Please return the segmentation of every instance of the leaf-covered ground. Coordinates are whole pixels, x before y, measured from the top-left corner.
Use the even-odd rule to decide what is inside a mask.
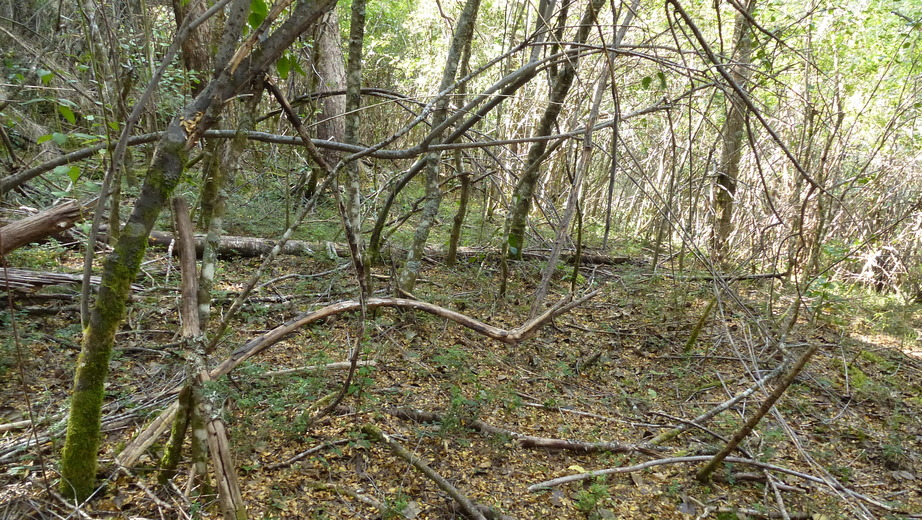
[[[903,518],[922,510],[922,348],[915,340],[922,325],[919,309],[882,307],[872,315],[863,314],[846,299],[806,302],[826,305],[815,324],[800,324],[784,343],[795,354],[818,342],[822,348],[735,455],[809,474],[826,485],[781,473],[740,464],[725,464],[707,485],[694,479],[701,462],[666,464],[529,492],[529,486],[558,477],[656,460],[643,453],[587,453],[524,447],[514,434],[573,441],[641,444],[729,399],[779,364],[778,332],[765,316],[767,307],[780,314],[790,303],[769,280],[733,282],[738,300],[724,292],[693,345],[687,342],[714,294],[712,284],[657,275],[639,259],[633,264],[582,268],[580,286],[603,289],[597,297],[548,324],[535,338],[511,347],[434,316],[390,310],[368,313],[361,342],[362,366],[340,408],[310,427],[310,418],[342,384],[346,371],[331,369],[271,376],[269,372],[346,360],[360,333],[358,317],[346,314],[299,330],[223,379],[206,384],[205,393],[227,423],[244,498],[251,518],[461,518],[457,504],[416,468],[361,432],[372,424],[424,460],[470,499],[514,518],[783,518],[780,504],[790,518]],[[43,448],[25,447],[31,430],[11,429],[0,434],[0,502],[10,517],[50,518],[74,513],[43,489],[52,481],[63,436],[61,429],[79,343],[79,317],[66,290],[52,289],[58,299],[19,298],[15,323],[21,347],[15,347],[9,313],[4,318],[0,424],[35,419]],[[140,292],[118,337],[105,411],[104,465],[173,398],[164,394],[182,380],[184,356],[178,346],[178,273],[166,277],[167,260],[152,252]],[[215,364],[235,348],[300,313],[355,296],[355,286],[344,260],[286,257],[267,278],[279,279],[256,292],[211,360]],[[455,269],[432,265],[414,295],[501,328],[517,328],[526,318],[541,266],[538,262],[514,263],[508,300],[496,300],[497,270],[492,258],[467,258]],[[162,438],[128,473],[111,474],[108,486],[78,514],[85,518],[218,518],[214,497],[186,495],[188,464],[165,490],[157,485],[155,472],[166,438]],[[767,391],[760,391],[725,412],[657,448],[662,458],[715,454],[764,401]],[[223,264],[217,314],[226,307],[258,262],[238,259]],[[475,419],[512,433],[484,435],[471,429]],[[400,409],[438,414],[440,422],[415,422]],[[387,296],[390,268],[376,269],[375,287]],[[558,299],[570,284],[562,278],[555,281]],[[60,262],[74,270],[79,259],[66,257]]]

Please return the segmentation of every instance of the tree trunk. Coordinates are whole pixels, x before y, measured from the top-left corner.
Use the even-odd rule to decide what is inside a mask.
[[[313,90],[318,92],[331,91],[340,91],[346,89],[346,73],[340,34],[340,24],[335,10],[331,10],[319,23],[315,32],[315,51],[313,55],[313,61],[316,72],[313,84]],[[316,126],[316,137],[322,139],[343,142],[354,142],[345,140],[345,128],[346,100],[344,96],[335,95],[321,97]],[[309,198],[313,195],[322,172],[316,166],[312,171],[305,192],[305,197]],[[334,150],[323,149],[321,153],[328,164],[336,165],[340,158],[340,153]]]
[[[255,113],[260,101],[261,88],[253,88],[251,94],[239,108],[240,115],[237,128],[237,135],[224,149],[224,153],[213,159],[213,167],[210,176],[210,189],[202,194],[202,206],[204,215],[203,219],[207,224],[207,234],[203,245],[201,270],[199,274],[197,299],[199,318],[205,324],[210,314],[211,293],[214,283],[217,259],[219,253],[227,197],[225,186],[235,178],[239,168],[240,158],[247,145],[246,133],[254,127]]]
[[[346,91],[343,136],[348,144],[358,144],[359,138],[362,76],[363,64],[362,59],[366,17],[366,0],[354,0],[351,11],[350,34],[348,45],[348,70],[345,77]],[[369,293],[370,276],[365,272],[364,255],[364,246],[361,233],[361,180],[359,162],[354,160],[345,165],[345,202],[340,198],[338,188],[334,187],[335,195],[340,206],[340,211],[345,233],[349,243],[355,272],[360,290],[360,298],[366,297]]]
[[[503,247],[510,257],[520,259],[524,245],[524,238],[528,214],[531,208],[532,200],[540,174],[540,166],[545,158],[545,152],[549,143],[543,140],[532,143],[527,156],[524,172],[515,187],[505,227],[506,240]],[[557,120],[566,97],[575,78],[578,59],[575,55],[569,58],[558,75],[554,78],[546,109],[533,134],[534,137],[548,136]],[[586,42],[598,11],[604,4],[604,0],[592,0],[582,18],[575,42],[570,48],[575,49]]]
[[[138,272],[145,250],[147,236],[182,174],[188,150],[218,119],[225,103],[244,89],[253,79],[257,78],[307,29],[333,4],[332,0],[301,1],[294,9],[290,17],[263,40],[255,30],[216,77],[170,124],[160,140],[153,162],[147,173],[140,195],[113,251],[104,262],[101,287],[84,333],[81,353],[78,360],[61,468],[61,489],[64,494],[79,501],[87,499],[95,488],[98,449],[101,441],[100,417],[109,360],[116,333],[124,316],[130,284]],[[249,12],[250,2],[239,0],[233,3],[228,16],[230,26],[241,27]],[[230,55],[239,36],[228,31],[223,41],[230,42]]]
[[[420,270],[423,253],[429,233],[437,215],[441,199],[441,192],[439,179],[441,152],[430,152],[426,158],[425,170],[426,174],[426,191],[424,208],[418,224],[413,243],[405,264],[398,277],[398,285],[401,290],[412,293]],[[457,23],[440,85],[439,92],[445,92],[454,83],[464,49],[472,38],[476,18],[481,0],[467,0]],[[448,100],[446,96],[439,101],[433,114],[432,127],[437,127],[446,120]],[[431,143],[438,144],[442,142],[440,137],[435,137]]]
[[[715,220],[713,230],[712,257],[719,264],[726,260],[727,242],[733,227],[732,217],[739,173],[739,166],[744,142],[746,111],[740,96],[733,90],[727,93],[729,106],[722,130],[723,145],[714,188],[714,216]],[[730,73],[732,78],[744,90],[750,75],[750,65],[753,45],[748,17],[739,12],[736,18],[734,33],[735,55]],[[752,13],[755,0],[748,0],[744,7],[747,13]]]
[[[213,29],[216,25],[214,18],[193,30],[182,45],[182,55],[183,65],[187,73],[194,73],[195,76],[190,85],[190,94],[194,99],[206,85],[206,78],[213,69],[213,64],[211,48]],[[180,27],[187,16],[195,19],[204,14],[208,7],[207,2],[191,2],[187,0],[172,0],[172,5],[176,26]]]
[[[594,125],[598,117],[603,96],[607,84],[608,74],[603,72],[597,83],[588,117],[577,170],[573,177],[565,211],[558,227],[555,239],[548,262],[534,296],[528,317],[533,318],[539,314],[548,290],[552,276],[556,270],[558,261],[573,217],[577,210],[583,179],[588,173],[592,153],[593,143],[592,138]],[[576,279],[579,269],[579,265],[574,265],[573,279]]]
[[[471,185],[470,172],[464,172],[461,150],[455,150],[453,155],[455,168],[455,174],[460,178],[460,190],[458,208],[453,220],[446,259],[447,265],[452,266],[456,264],[456,254],[460,239],[462,229],[466,215]],[[463,51],[460,68],[460,75],[466,75],[469,71],[469,62],[471,51],[471,40],[467,41]],[[459,86],[456,104],[462,104],[467,91],[467,84]]]

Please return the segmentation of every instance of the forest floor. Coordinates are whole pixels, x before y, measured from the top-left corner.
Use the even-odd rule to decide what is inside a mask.
[[[531,491],[528,487],[558,477],[676,457],[715,454],[764,401],[763,389],[710,420],[653,449],[658,452],[593,453],[525,446],[518,436],[638,446],[731,398],[781,362],[775,329],[765,309],[777,315],[790,304],[771,280],[732,282],[737,301],[726,295],[712,311],[693,346],[687,343],[714,294],[712,283],[654,272],[639,258],[630,264],[583,267],[579,286],[602,289],[597,296],[541,328],[536,337],[516,345],[503,344],[433,315],[384,309],[366,317],[360,358],[365,361],[342,404],[317,424],[306,427],[321,398],[340,389],[347,371],[319,369],[272,377],[268,372],[346,360],[361,330],[357,315],[343,315],[297,330],[223,379],[205,384],[205,394],[220,411],[231,438],[242,495],[251,518],[463,518],[456,502],[413,466],[361,432],[372,424],[421,458],[469,498],[517,519],[811,518],[905,518],[922,513],[922,359],[920,307],[858,307],[845,298],[818,297],[808,302],[823,311],[813,323],[801,323],[785,341],[794,356],[814,344],[821,346],[804,371],[734,455],[801,472],[826,484],[741,463],[724,464],[707,485],[694,478],[702,462],[678,462]],[[105,416],[110,418],[101,457],[111,481],[77,513],[45,492],[45,482],[53,482],[63,436],[61,429],[79,346],[79,317],[70,291],[51,290],[63,300],[18,297],[15,317],[20,347],[4,337],[0,373],[0,425],[33,418],[36,434],[51,434],[41,449],[19,449],[34,431],[6,428],[0,435],[0,518],[219,518],[213,496],[184,496],[189,473],[186,463],[168,488],[158,486],[155,471],[166,440],[165,435],[127,472],[111,473],[113,457],[173,398],[163,395],[183,380],[184,355],[178,347],[178,274],[159,251],[152,252],[113,355]],[[255,293],[210,361],[215,364],[236,348],[301,313],[354,297],[355,286],[346,260],[284,256],[265,279],[280,279]],[[430,264],[414,296],[510,330],[524,323],[543,262],[513,262],[508,299],[498,300],[495,258],[467,258],[454,268]],[[258,265],[257,260],[236,259],[221,265],[217,316]],[[58,269],[79,272],[78,254],[63,252]],[[375,286],[386,297],[390,269],[376,269]],[[475,419],[506,431],[485,435],[471,428]],[[439,422],[415,422],[408,410],[439,415]],[[559,278],[549,302],[562,296],[570,284]],[[10,330],[10,313],[4,313],[4,329]]]

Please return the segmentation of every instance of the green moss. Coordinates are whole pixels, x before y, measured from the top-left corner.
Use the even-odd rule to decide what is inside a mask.
[[[180,176],[186,159],[183,150],[184,132],[176,125],[169,129],[161,143],[161,150],[149,171],[140,197],[114,251],[106,259],[103,271],[101,287],[86,330],[81,353],[77,364],[71,410],[61,467],[61,491],[67,496],[82,501],[91,495],[95,487],[98,450],[100,442],[100,417],[105,392],[104,385],[108,375],[108,366],[116,332],[123,318],[130,287],[139,269],[146,247],[148,234]]]
[[[859,357],[875,365],[877,365],[880,370],[886,372],[891,372],[897,369],[897,365],[873,351],[866,350],[862,350],[859,355]]]

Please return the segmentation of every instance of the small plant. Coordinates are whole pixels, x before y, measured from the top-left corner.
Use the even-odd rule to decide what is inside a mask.
[[[63,262],[67,250],[56,239],[49,239],[47,243],[16,249],[7,254],[7,261],[9,265],[29,269],[58,269]]]
[[[605,483],[605,476],[598,477],[586,488],[577,493],[574,505],[578,510],[587,514],[597,509],[610,499],[610,494]]]
[[[811,303],[808,308],[814,321],[822,320],[834,325],[845,325],[846,322],[843,317],[848,314],[848,301],[841,296],[844,292],[842,284],[823,276],[819,276],[807,288],[805,295]]]
[[[410,506],[410,497],[404,493],[398,492],[394,497],[385,499],[386,510],[383,514],[383,518],[387,520],[393,520],[405,518],[405,514]]]

